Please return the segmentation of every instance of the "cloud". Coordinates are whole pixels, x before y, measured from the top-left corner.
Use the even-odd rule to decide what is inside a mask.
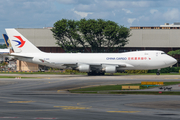
[[[140,7],[148,7],[154,4],[153,3],[152,1],[134,1],[136,0],[130,1],[132,0],[128,1],[122,0],[123,1],[118,1],[112,0],[114,1],[109,0],[105,0],[101,2],[102,4],[103,5],[107,7],[108,8],[119,8],[117,7],[123,8],[121,7],[125,8]]]
[[[180,12],[179,9],[175,8],[171,9],[167,9],[169,10],[163,14],[163,17],[167,20],[175,20],[173,21],[179,20],[180,16],[180,14],[179,16]]]
[[[115,17],[116,14],[115,11],[112,11],[112,13]]]
[[[129,5],[136,7],[148,7],[154,4],[152,4],[152,1],[134,1],[129,3],[131,4]]]
[[[127,13],[131,13],[130,14],[132,13],[130,10],[122,8],[124,9],[121,9]]]
[[[94,0],[57,0],[59,3],[64,4],[90,4],[96,1]]]
[[[75,11],[73,12],[81,16],[81,18],[85,18],[86,17],[90,14],[94,14],[90,12],[81,12]]]
[[[95,4],[83,5],[85,4],[80,4],[76,6],[75,7],[74,9],[78,11],[85,12],[92,12],[96,11],[96,12],[101,8],[97,8],[99,7]]]
[[[157,13],[159,11],[155,9],[151,9],[150,12],[152,14]]]
[[[128,22],[130,25],[136,20],[138,19],[136,18],[128,18]]]
[[[113,12],[95,12],[92,14],[90,14],[86,17],[89,19],[99,19],[112,20],[114,16],[112,13]],[[109,19],[110,16],[111,19]]]
[[[65,4],[72,4],[76,3],[75,0],[58,0],[58,2]]]
[[[165,23],[165,22],[172,23],[180,20],[180,7],[179,9],[180,0],[166,0],[164,3],[164,0],[0,0],[0,32],[4,33],[4,29],[9,27],[13,28],[18,26],[22,28],[41,28],[45,26],[53,26],[53,23],[63,18],[68,19],[80,20],[81,18],[96,19],[101,19],[114,21],[121,25],[128,26],[130,25],[147,26],[159,25]]]
[[[153,2],[149,1],[136,1],[132,0],[134,1],[128,0],[129,1],[121,0],[92,0],[90,1],[95,1],[88,4],[78,4],[74,6],[75,10],[83,12],[83,11],[88,12],[100,12],[113,11],[122,10],[126,12],[127,13],[133,13],[129,10],[127,9],[131,8],[135,8],[140,7],[137,9],[141,8],[145,8],[150,6],[153,5]]]

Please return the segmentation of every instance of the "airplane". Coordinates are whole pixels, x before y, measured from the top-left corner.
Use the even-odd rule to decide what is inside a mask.
[[[6,34],[2,34],[3,37],[6,45],[9,50],[12,46],[10,42],[9,38]]]
[[[0,49],[0,54],[7,53],[9,53],[9,49],[5,49],[7,48],[3,49]],[[6,36],[7,37],[6,35],[5,37],[3,33],[4,40]],[[6,41],[5,42],[6,44]],[[7,44],[6,45],[7,47]]]
[[[13,56],[18,59],[24,61],[38,64],[62,69],[66,69],[70,67],[70,68],[78,70],[81,72],[87,72],[89,76],[90,75],[104,75],[104,73],[115,73],[122,70],[143,70],[158,69],[157,75],[160,75],[160,69],[163,68],[171,66],[178,62],[177,61],[177,60],[161,51],[154,50],[142,51],[138,51],[119,53],[48,53],[40,51],[40,50],[21,34],[16,30],[12,28],[10,29],[5,29],[8,36],[10,40],[10,42],[14,51],[14,53],[10,53],[11,56]]]
[[[9,59],[9,55],[8,57],[9,51],[9,49],[5,48],[4,49],[0,49],[0,62],[5,61],[7,62]],[[4,37],[4,35],[2,36]],[[4,39],[5,39],[6,38],[4,38]],[[5,43],[6,43],[6,42],[5,41]],[[6,44],[6,46],[7,46],[7,45]],[[11,57],[10,56],[10,58],[11,58]]]
[[[0,49],[0,54],[7,53],[9,53],[9,49]]]
[[[9,53],[13,52],[12,46],[10,42],[9,37],[5,34],[1,35],[3,36],[5,43],[8,49],[4,50],[6,51],[4,52],[8,54],[3,54],[3,56],[7,56],[5,57],[12,61],[13,59],[14,61],[14,56],[10,56]]]
[[[7,61],[8,57],[7,58],[7,54],[9,54],[9,49],[0,49],[0,63],[4,61]]]

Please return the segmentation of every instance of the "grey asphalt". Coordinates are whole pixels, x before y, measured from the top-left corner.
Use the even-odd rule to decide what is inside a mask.
[[[150,95],[117,95],[95,94],[72,94],[65,90],[76,88],[98,85],[114,84],[137,83],[143,81],[180,81],[180,76],[90,76],[73,76],[65,75],[67,76],[55,75],[56,76],[50,75],[30,75],[31,77],[38,76],[43,77],[39,79],[0,79],[0,120],[10,120],[14,119],[21,120],[46,119],[71,120],[97,120],[117,120],[121,119],[132,120],[157,120],[161,119],[165,120],[174,119],[180,119],[180,101],[179,103],[180,96]]]

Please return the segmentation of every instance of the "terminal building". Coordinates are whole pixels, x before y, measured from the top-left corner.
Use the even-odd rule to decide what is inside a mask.
[[[180,23],[175,23],[171,24],[165,23],[165,25],[156,26],[152,27],[136,26],[134,26],[130,27],[131,31],[131,37],[127,38],[129,39],[129,43],[124,47],[123,47],[116,51],[118,52],[138,51],[140,50],[161,50],[167,53],[168,52],[172,50],[175,50],[180,49],[180,39],[179,41],[180,35]],[[18,31],[25,37],[29,40],[42,51],[46,52],[57,53],[62,53],[65,51],[57,45],[50,28],[16,28],[17,32]],[[41,68],[43,69],[42,66],[40,68],[37,64],[27,63],[22,61],[18,61],[17,64],[17,70],[23,71],[24,70],[28,71],[37,70]],[[179,56],[175,56],[178,61],[179,61]]]
[[[179,39],[180,35],[180,23],[176,23],[172,24],[165,23],[165,25],[161,25],[157,27],[144,27],[142,26],[130,27],[132,36],[129,39],[129,44],[126,45],[125,48],[132,48],[134,47],[138,49],[139,48],[145,50],[162,50],[167,53],[168,52],[172,50],[180,49],[180,43]]]

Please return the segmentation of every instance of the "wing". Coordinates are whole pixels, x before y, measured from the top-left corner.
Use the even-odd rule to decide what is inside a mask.
[[[106,67],[109,66],[115,66],[117,68],[122,68],[131,67],[135,67],[131,65],[126,63],[120,63],[116,64],[106,63],[67,63],[65,64],[60,64],[63,66],[70,67],[74,69],[78,68],[78,66],[83,65],[89,65],[91,70],[96,70],[94,71],[98,70],[97,71],[101,70]]]
[[[99,71],[100,71],[105,68],[111,66],[118,68],[135,67],[131,65],[126,63],[81,63],[77,62],[69,63],[59,63],[51,62],[47,61],[42,58],[43,59],[38,59],[40,63],[39,64],[48,66],[58,68],[69,68],[69,67],[73,69],[78,69],[79,66],[84,65],[89,65],[90,69],[90,70]],[[11,56],[13,56],[17,59],[29,62],[32,62],[33,57],[29,56],[20,55],[20,54],[11,53]]]

